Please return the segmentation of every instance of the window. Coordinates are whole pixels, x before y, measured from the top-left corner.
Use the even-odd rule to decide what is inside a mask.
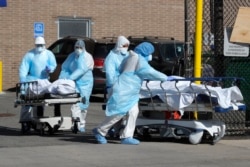
[[[79,36],[90,37],[91,35],[91,19],[87,18],[59,18],[58,27],[58,37],[61,38],[68,36]]]

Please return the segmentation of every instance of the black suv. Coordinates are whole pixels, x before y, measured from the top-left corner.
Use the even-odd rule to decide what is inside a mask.
[[[94,61],[94,65],[93,74],[94,80],[93,93],[103,93],[105,86],[106,82],[105,75],[103,68],[104,61],[110,50],[114,48],[116,43],[116,38],[110,37],[104,37],[100,39],[96,40],[95,40],[91,38],[75,36],[69,36],[64,38],[63,38],[56,41],[50,46],[47,48],[50,50],[55,54],[56,59],[57,63],[57,67],[54,73],[51,74],[50,79],[52,82],[58,79],[58,78],[61,68],[62,63],[64,62],[68,55],[74,51],[74,47],[75,43],[78,39],[80,39],[84,40],[86,46],[86,50],[93,56]]]
[[[151,66],[157,70],[162,72],[166,74],[167,75],[174,75],[183,76],[184,74],[184,42],[173,39],[175,38],[169,37],[165,37],[145,36],[129,36],[128,38],[132,45],[137,45],[142,42],[149,42],[154,46],[155,50],[155,51],[152,56],[152,61],[149,62]]]
[[[106,82],[106,77],[104,69],[103,70],[104,61],[107,56],[111,50],[115,47],[117,39],[117,37],[102,37],[104,38],[96,39],[96,40],[94,52],[93,57],[95,62],[95,66],[93,72],[95,82],[94,83],[94,92],[101,93],[99,92],[103,93],[104,91],[105,86]],[[131,49],[133,50],[135,46],[134,44],[130,44],[129,49],[130,51]]]
[[[85,43],[85,47],[88,52],[93,55],[95,43],[96,42],[92,39],[87,37],[73,36],[68,36],[54,42],[53,44],[48,47],[48,50],[51,50],[54,54],[56,58],[57,63],[57,67],[54,73],[51,74],[50,79],[52,82],[58,79],[59,73],[60,75],[61,67],[62,63],[66,60],[67,56],[74,51],[74,46],[76,42],[78,39],[82,39]]]
[[[99,92],[103,93],[104,91],[105,86],[106,82],[104,69],[103,68],[105,59],[109,53],[115,46],[116,42],[116,38],[112,37],[104,37],[100,39],[96,39],[94,52],[93,55],[94,60],[95,64],[93,71],[94,79],[94,86],[93,93],[97,93]]]

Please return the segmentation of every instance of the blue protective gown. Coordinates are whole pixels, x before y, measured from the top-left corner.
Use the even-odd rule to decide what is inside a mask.
[[[128,56],[128,52],[126,55],[122,55],[116,48],[112,50],[111,50],[107,57],[106,58],[104,64],[104,69],[106,73],[106,85],[108,88],[112,87],[115,82],[120,74],[119,68],[122,61],[122,60]]]
[[[79,106],[81,110],[85,110],[88,108],[89,104],[89,99],[92,92],[93,84],[93,76],[92,69],[88,68],[86,62],[86,52],[81,53],[79,56],[74,52],[73,51],[67,58],[62,65],[61,70],[61,72],[59,76],[60,79],[70,79],[75,81],[77,89],[77,92],[79,92],[81,96],[81,97],[85,97],[86,101],[83,105],[83,103],[78,103]]]
[[[47,49],[40,53],[37,52],[35,48],[26,53],[23,58],[19,68],[19,74],[20,82],[26,82],[33,81],[39,79],[48,79],[49,75],[47,71],[46,72],[46,67],[49,69],[51,74],[55,69],[57,65],[55,57],[53,53]]]
[[[166,75],[158,71],[153,68],[148,64],[147,57],[143,57],[142,55],[138,54],[138,58],[137,60],[138,62],[135,69],[123,71],[116,81],[113,86],[113,92],[111,96],[108,100],[106,110],[106,115],[109,116],[120,114],[118,115],[125,115],[137,102],[138,104],[139,98],[140,90],[143,80],[147,79],[148,80],[153,80],[164,81],[168,78],[167,77]],[[128,56],[122,63],[120,69],[123,69],[126,64],[132,64],[130,63],[126,63],[128,60],[130,56]]]

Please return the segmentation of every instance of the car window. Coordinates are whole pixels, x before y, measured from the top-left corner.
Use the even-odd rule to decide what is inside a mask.
[[[65,45],[61,53],[65,55],[68,55],[74,51],[74,49],[75,41],[68,41],[68,42],[63,45]]]
[[[50,47],[49,46],[49,50],[51,50],[55,55],[60,53],[64,43],[62,42],[58,43],[57,43],[53,45]]]
[[[184,45],[182,44],[163,44],[159,45],[159,52],[163,59],[169,61],[167,60],[171,60],[177,57],[183,57],[184,55]]]
[[[111,43],[113,44],[96,44],[95,46],[94,55],[93,55],[96,59],[96,57],[101,58],[106,58],[106,57],[109,53],[115,46],[115,44]]]

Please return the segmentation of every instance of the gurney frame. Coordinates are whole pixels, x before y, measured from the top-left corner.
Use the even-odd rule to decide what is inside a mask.
[[[46,116],[32,116],[31,121],[25,122],[20,122],[21,124],[21,132],[24,134],[28,133],[26,132],[27,125],[29,129],[33,128],[34,130],[39,132],[41,136],[42,135],[46,134],[44,133],[46,132],[51,135],[57,131],[62,130],[72,130],[72,132],[77,133],[78,129],[77,125],[78,119],[75,119],[75,120],[70,117],[64,116],[61,115],[61,110],[60,106],[62,105],[66,105],[75,104],[79,102],[85,103],[85,98],[81,97],[80,97],[78,93],[73,94],[69,94],[59,95],[48,93],[42,94],[38,94],[38,89],[33,92],[28,91],[28,87],[30,86],[34,86],[38,85],[38,81],[31,81],[33,82],[17,83],[16,86],[16,98],[14,102],[14,107],[23,106],[31,106],[32,108],[41,106],[43,107],[50,106],[54,106],[54,116],[50,117]],[[71,129],[72,125],[72,121],[73,123],[73,129]]]
[[[219,120],[212,120],[212,114],[218,110],[226,112],[234,109],[231,108],[223,109],[221,110],[214,101],[214,99],[209,95],[206,103],[200,101],[196,98],[192,104],[188,106],[183,109],[185,114],[180,120],[180,118],[174,119],[174,113],[178,112],[167,104],[151,96],[147,101],[140,99],[139,103],[140,113],[136,123],[136,133],[139,137],[143,138],[147,138],[152,137],[155,133],[165,138],[174,138],[176,139],[187,138],[191,144],[199,144],[203,140],[205,140],[212,144],[217,143],[220,139],[224,137],[226,129],[225,123]],[[170,82],[175,82],[176,91],[178,90],[177,83],[183,81],[190,81],[190,87],[192,82],[197,81],[201,81],[205,86],[209,85],[224,86],[222,81],[231,81],[231,85],[237,85],[242,78],[228,77],[214,77],[212,78],[194,78],[176,79]],[[193,113],[197,113],[205,115],[202,119],[195,118]],[[239,110],[245,111],[245,107],[244,105],[239,108]],[[148,92],[152,95],[151,89],[147,86]],[[167,95],[162,85],[161,84],[162,91]],[[166,113],[171,114],[166,118]],[[194,92],[195,97],[199,96]],[[207,89],[208,93],[210,91]]]

